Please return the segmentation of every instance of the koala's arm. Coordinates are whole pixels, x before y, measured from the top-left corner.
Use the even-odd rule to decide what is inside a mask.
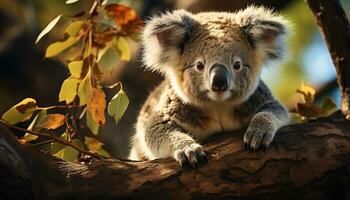
[[[251,119],[250,123],[246,132],[245,131],[244,139],[245,147],[253,149],[251,150],[256,150],[261,147],[266,149],[270,144],[273,140],[275,134],[280,127],[287,124],[289,120],[288,110],[278,101],[274,98],[269,90],[262,81],[255,94],[252,98],[251,103],[258,102],[254,105],[258,105],[258,106]]]
[[[188,161],[193,167],[198,167],[199,163],[207,161],[206,156],[203,149],[201,145],[199,144],[188,134],[178,124],[171,120],[164,120],[164,117],[162,113],[154,115],[151,119],[148,119],[148,123],[145,124],[144,134],[144,140],[148,148],[151,152],[155,158],[162,157],[171,156],[178,161],[182,165]]]

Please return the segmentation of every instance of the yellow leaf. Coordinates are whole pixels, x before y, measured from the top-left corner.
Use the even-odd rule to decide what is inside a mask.
[[[59,95],[59,102],[66,101],[66,104],[73,102],[77,94],[78,90],[78,86],[80,82],[80,80],[72,77],[67,78],[62,84],[61,89]]]
[[[42,128],[51,129],[55,129],[63,125],[64,123],[65,116],[61,114],[48,114],[41,120],[38,126]]]
[[[118,123],[124,114],[128,106],[129,102],[129,100],[125,92],[121,89],[111,100],[108,105],[108,114],[114,118],[116,122],[117,123]]]
[[[87,111],[86,115],[87,125],[93,134],[96,135],[98,134],[99,126],[100,125],[96,122],[95,121],[92,117],[92,113],[91,115],[90,111]]]
[[[26,98],[11,108],[6,112],[3,114],[2,119],[6,121],[11,124],[15,124],[20,122],[28,120],[37,109],[36,101],[34,99],[30,98]]]
[[[55,56],[63,51],[73,45],[77,42],[79,41],[79,39],[74,37],[69,37],[68,39],[62,42],[56,42],[52,44],[47,48],[45,56],[47,58]]]
[[[96,139],[92,137],[85,137],[85,144],[89,150],[90,151],[94,153],[100,150],[103,145],[103,143]]]
[[[71,23],[66,27],[65,32],[66,33],[70,36],[73,37],[75,37],[79,32],[84,23],[85,22],[78,20],[80,21],[75,21]]]
[[[85,77],[81,82],[79,85],[78,90],[78,94],[80,102],[79,105],[85,105],[87,104],[87,100],[90,94],[92,89],[91,82],[90,72],[88,72],[88,73]]]
[[[305,103],[308,104],[312,104],[314,100],[315,94],[316,92],[314,88],[309,85],[307,85],[304,81],[301,86],[297,91],[299,93],[303,95]]]
[[[76,78],[80,78],[81,76],[83,65],[83,61],[81,60],[79,61],[70,61],[72,62],[68,63],[68,67],[70,72],[72,76],[72,77]]]
[[[41,120],[47,115],[47,111],[45,110],[41,110],[35,117],[31,123],[28,127],[27,129],[33,131],[39,131],[40,129],[40,127],[38,125]],[[32,141],[37,139],[38,137],[37,135],[29,134],[31,133],[27,133],[24,135],[24,139],[28,142]]]
[[[120,55],[120,59],[124,61],[129,61],[131,57],[131,54],[127,40],[122,36],[118,36],[120,37],[117,37],[116,41],[116,45],[119,51]]]
[[[38,36],[35,42],[36,43],[38,43],[41,39],[42,38],[53,29],[62,16],[63,15],[59,15],[51,21],[42,31]]]
[[[91,113],[94,120],[100,125],[106,124],[105,123],[105,117],[104,112],[106,107],[106,103],[105,96],[104,92],[100,89],[93,88],[91,93],[88,98],[87,104],[87,108],[90,112]]]

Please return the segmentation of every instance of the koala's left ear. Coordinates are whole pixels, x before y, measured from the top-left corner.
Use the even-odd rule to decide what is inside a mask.
[[[244,30],[251,45],[259,51],[260,51],[263,56],[263,60],[266,61],[278,59],[282,58],[286,53],[286,47],[287,45],[285,40],[286,36],[290,31],[291,26],[289,22],[281,16],[270,10],[266,9],[262,7],[251,6],[235,14],[239,23]]]
[[[179,60],[179,56],[182,54],[183,48],[186,42],[189,38],[194,28],[195,21],[192,17],[191,13],[184,10],[177,10],[175,11],[166,13],[152,18],[147,22],[144,30],[142,34],[142,42],[141,40],[142,48],[143,60],[146,67],[152,70],[163,72],[165,71],[164,67],[172,67]]]

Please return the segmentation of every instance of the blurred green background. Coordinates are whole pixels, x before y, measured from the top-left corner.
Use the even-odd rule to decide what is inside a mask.
[[[91,0],[82,0],[78,3],[71,5],[66,5],[64,0],[0,0],[0,113],[4,113],[10,107],[27,97],[32,97],[36,99],[39,105],[45,106],[57,104],[60,87],[63,80],[69,75],[63,60],[57,59],[44,59],[44,52],[48,44],[59,39],[63,28],[61,23],[41,42],[37,45],[33,44],[37,35],[53,18],[62,13],[72,15],[91,6]],[[330,95],[339,107],[340,100],[339,93],[336,86],[335,71],[328,51],[321,35],[317,28],[311,12],[306,5],[303,0],[267,0],[263,1],[255,0],[237,0],[233,1],[219,0],[130,0],[128,1],[121,1],[137,10],[142,19],[147,19],[147,17],[161,12],[178,8],[184,8],[193,12],[208,11],[235,11],[251,4],[267,6],[280,12],[294,23],[294,33],[289,41],[290,49],[289,57],[283,62],[270,64],[264,68],[262,76],[277,97],[291,110],[301,98],[295,91],[303,81],[312,85],[318,91],[317,102]],[[115,157],[127,157],[129,137],[132,135],[138,111],[149,93],[161,80],[161,76],[142,71],[137,51],[137,43],[132,43],[133,56],[131,62],[120,62],[114,73],[104,81],[108,83],[113,83],[117,80],[121,80],[130,99],[130,106],[120,123],[116,126],[112,118],[107,118],[107,125],[101,129],[101,137],[106,149]],[[340,0],[348,16],[350,12],[350,0]],[[114,95],[107,92],[107,96]]]

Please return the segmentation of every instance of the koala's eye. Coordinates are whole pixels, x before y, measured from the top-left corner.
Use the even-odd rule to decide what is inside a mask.
[[[233,65],[233,69],[238,71],[239,70],[241,69],[241,65],[242,66],[240,61],[236,61]]]
[[[203,71],[205,66],[204,65],[203,63],[199,61],[199,62],[196,63],[196,67],[198,71]]]

